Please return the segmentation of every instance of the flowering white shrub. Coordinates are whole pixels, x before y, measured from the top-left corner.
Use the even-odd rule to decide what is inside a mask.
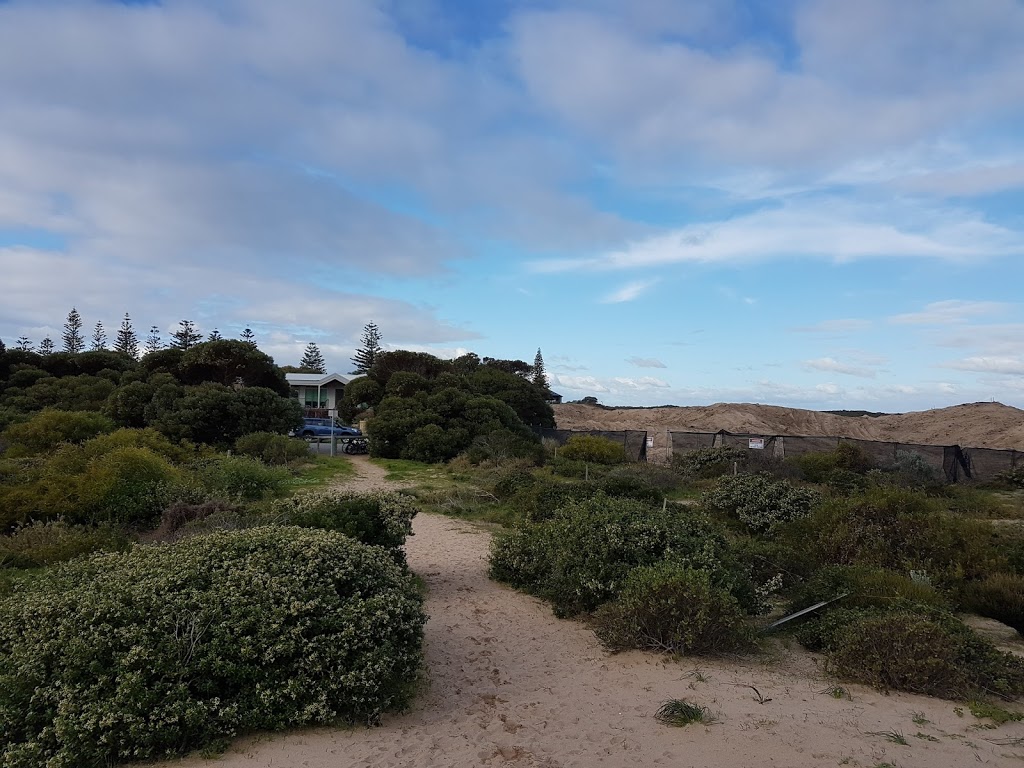
[[[173,755],[253,729],[272,730],[339,719],[374,721],[383,710],[405,706],[412,693],[421,660],[423,605],[409,575],[384,549],[363,545],[339,533],[290,527],[260,527],[196,537],[171,546],[138,546],[126,553],[99,555],[67,563],[0,598],[0,763],[6,768],[94,766]]]
[[[702,502],[706,508],[737,520],[753,533],[769,533],[780,524],[807,516],[822,496],[813,489],[796,487],[785,481],[775,481],[765,474],[728,476],[721,478],[713,489],[704,495]]]

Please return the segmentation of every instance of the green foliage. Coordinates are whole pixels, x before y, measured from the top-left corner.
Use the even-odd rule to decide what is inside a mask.
[[[927,463],[924,457],[917,453],[908,451],[897,450],[895,460],[889,468],[885,477],[889,482],[902,488],[924,490],[938,487],[943,484],[944,478],[938,469]]]
[[[718,720],[707,707],[691,703],[681,699],[671,699],[662,704],[655,714],[655,719],[664,724],[672,726],[679,727],[694,723],[712,724]]]
[[[232,456],[220,455],[205,459],[194,466],[194,471],[200,483],[214,496],[229,500],[257,500],[280,493],[291,476],[284,468],[267,466],[261,460],[246,456]]]
[[[61,520],[45,522],[36,522],[18,527],[10,535],[0,536],[0,568],[36,568],[66,561],[82,555],[97,552],[123,551],[129,547],[130,541],[123,532],[108,525],[94,526],[71,526]]]
[[[1016,574],[994,573],[981,580],[968,583],[963,588],[961,597],[962,607],[966,610],[996,620],[1013,628],[1020,634],[1024,634],[1024,576]]]
[[[1024,466],[1002,472],[997,475],[997,480],[1001,483],[1013,488],[1024,489]]]
[[[750,532],[770,534],[780,525],[807,516],[820,499],[820,494],[812,489],[796,487],[783,480],[775,481],[764,474],[723,476],[713,489],[704,495],[701,502],[708,510],[739,522]]]
[[[303,493],[288,499],[277,500],[272,507],[274,519],[283,524],[334,531],[343,533],[363,543],[384,547],[398,556],[407,536],[412,534],[412,519],[418,512],[410,497],[391,492],[358,493],[335,491]]]
[[[466,452],[466,456],[472,464],[490,463],[498,464],[512,460],[524,460],[534,465],[543,464],[545,454],[543,447],[532,434],[528,436],[522,431],[515,432],[502,428],[493,431],[487,434],[477,435]]]
[[[988,691],[1012,699],[1024,694],[1024,660],[1000,651],[950,614],[939,611],[924,612],[904,609],[883,612],[861,611],[836,611],[829,616],[833,627],[823,635],[823,645],[828,654],[828,672],[844,679],[886,690],[893,689],[954,699]]]
[[[98,556],[65,564],[0,600],[0,761],[11,768],[50,766],[92,766],[169,757],[252,730],[272,730],[337,721],[376,721],[381,712],[408,704],[420,663],[424,614],[413,581],[385,552],[331,532],[269,526],[192,538],[171,546],[138,547],[128,553]]]
[[[550,519],[527,524],[493,541],[490,559],[490,573],[493,578],[549,600],[558,616],[568,616],[590,611],[618,595],[630,571],[639,566],[652,565],[666,558],[713,573],[718,584],[729,589],[749,605],[753,603],[752,588],[729,557],[724,537],[705,516],[690,510],[652,508],[634,500],[610,498],[600,493],[590,498],[566,503],[552,512]]]
[[[572,435],[559,450],[559,455],[564,459],[581,461],[607,465],[621,464],[627,462],[627,457],[624,446],[610,439],[594,435]]]
[[[125,427],[140,428],[146,426],[145,409],[152,399],[156,390],[150,383],[135,381],[126,384],[114,390],[108,397],[103,406],[103,413],[118,424]]]
[[[807,481],[817,483],[828,483],[831,475],[835,478],[837,471],[842,471],[841,477],[847,473],[863,475],[875,467],[875,461],[863,448],[853,443],[840,442],[835,450],[827,452],[810,452],[788,459],[787,462],[797,467]]]
[[[755,634],[745,621],[745,615],[736,598],[725,589],[714,584],[711,575],[706,571],[693,569],[676,562],[669,561],[634,569],[628,576],[618,598],[600,607],[593,616],[596,635],[612,651],[634,648],[684,655],[716,654],[752,649],[755,645]]]
[[[892,571],[874,567],[857,565],[853,566],[828,566],[820,569],[798,591],[791,605],[791,610],[796,611],[819,602],[829,600],[846,593],[847,597],[842,600],[841,605],[848,608],[876,608],[885,609],[897,604],[913,604],[937,607],[947,607],[947,602],[944,596],[929,584]]]
[[[127,526],[145,525],[157,516],[169,498],[169,490],[181,481],[181,473],[165,459],[146,447],[117,447],[90,460],[84,472],[77,476],[72,476],[70,486],[77,496],[76,504],[66,512],[68,519],[78,522],[109,522]],[[60,492],[56,486],[51,486],[51,495]]]
[[[819,564],[868,565],[905,573],[911,570],[924,571],[940,579],[973,577],[990,569],[996,557],[993,528],[987,522],[961,519],[944,512],[931,500],[919,492],[882,486],[847,499],[830,499],[817,506],[810,516],[789,526],[785,533],[794,543],[800,542]]]
[[[61,443],[80,443],[102,433],[112,431],[115,425],[107,418],[97,413],[46,410],[37,414],[25,422],[14,424],[7,428],[2,435],[4,441],[10,445],[8,452],[10,456],[27,456],[52,451]]]
[[[284,375],[274,363],[273,359],[252,345],[240,340],[221,339],[197,344],[186,349],[180,359],[177,376],[183,383],[195,385],[210,382],[232,387],[240,384],[246,388],[262,388],[288,398],[290,390]]]
[[[261,431],[239,437],[235,443],[235,448],[238,453],[258,459],[269,465],[285,465],[293,461],[305,459],[309,456],[309,447],[303,440],[292,438],[271,432]]]
[[[741,449],[726,447],[701,448],[683,453],[673,454],[672,459],[672,468],[685,477],[696,479],[709,479],[719,477],[731,471],[734,462],[744,463],[747,457],[746,452]]]

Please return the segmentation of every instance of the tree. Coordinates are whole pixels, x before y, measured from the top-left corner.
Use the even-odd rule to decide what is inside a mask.
[[[356,350],[355,354],[351,359],[355,366],[354,374],[363,374],[368,373],[381,349],[381,333],[374,323],[370,321],[364,328],[361,340],[362,346]]]
[[[532,375],[533,373],[532,382],[546,393],[549,389],[549,384],[546,375],[544,363],[540,348],[538,348],[534,361]]]
[[[49,355],[54,353],[55,349],[54,342],[47,335],[39,345],[38,353],[41,355]]]
[[[158,326],[153,325],[150,330],[146,342],[145,350],[147,354],[159,351],[163,348],[163,345]]]
[[[322,354],[318,347],[315,343],[311,342],[307,345],[299,367],[308,369],[321,374],[326,374],[326,365]]]
[[[0,354],[6,352],[6,346],[3,341],[1,337],[0,339]]]
[[[251,328],[247,327],[240,333],[240,339],[245,342],[251,344],[252,346],[256,346],[255,335]]]
[[[16,345],[16,349],[27,352],[33,352],[33,345],[30,339],[23,335],[18,338]]]
[[[121,325],[118,330],[114,346],[114,351],[134,359],[138,359],[139,345],[138,339],[133,327],[129,314],[126,313]]]
[[[179,328],[172,335],[171,347],[176,349],[187,350],[194,346],[202,341],[202,336],[193,322],[187,319],[179,322]]]
[[[90,349],[93,351],[105,351],[107,347],[107,336],[105,330],[101,321],[97,321],[93,332]]]
[[[207,341],[218,341],[224,339],[217,328],[212,330],[207,339]]]
[[[62,333],[63,351],[72,354],[76,354],[84,351],[85,343],[81,333],[82,325],[82,319],[76,308],[73,307],[69,313]]]

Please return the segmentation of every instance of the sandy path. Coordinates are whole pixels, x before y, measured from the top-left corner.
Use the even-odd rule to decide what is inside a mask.
[[[241,739],[215,765],[256,767],[415,766],[666,766],[805,766],[893,764],[905,768],[961,768],[972,765],[1021,765],[1024,746],[999,746],[988,740],[1024,737],[1023,724],[1009,724],[994,731],[977,729],[974,717],[955,715],[953,703],[901,694],[887,696],[851,685],[852,701],[821,694],[828,684],[805,654],[793,661],[677,661],[636,653],[609,656],[581,623],[556,620],[546,605],[489,581],[485,573],[489,534],[465,523],[422,513],[414,521],[415,534],[406,544],[410,565],[428,583],[426,653],[430,684],[407,714],[386,716],[381,728],[321,729]],[[659,725],[652,714],[665,699],[687,697],[722,715],[718,724],[677,729]],[[910,746],[892,744],[882,732],[902,732]],[[190,758],[180,765],[210,767],[210,761]],[[749,685],[755,685],[768,701],[759,703]],[[928,720],[915,724],[914,712]]]
[[[355,469],[356,477],[346,478],[332,484],[332,487],[348,491],[363,492],[386,489],[393,489],[400,488],[403,484],[390,481],[386,479],[387,470],[371,462],[369,456],[364,455],[345,456]]]

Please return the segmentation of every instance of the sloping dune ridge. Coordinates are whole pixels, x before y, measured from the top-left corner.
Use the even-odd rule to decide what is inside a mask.
[[[840,436],[870,440],[1024,450],[1024,410],[994,402],[980,402],[924,411],[880,416],[847,416],[802,409],[747,403],[736,404],[720,403],[707,406],[668,406],[648,408],[614,408],[577,404],[553,405],[558,427],[564,429],[646,430],[655,440],[655,456],[667,450],[667,431],[719,431],[773,435]]]

